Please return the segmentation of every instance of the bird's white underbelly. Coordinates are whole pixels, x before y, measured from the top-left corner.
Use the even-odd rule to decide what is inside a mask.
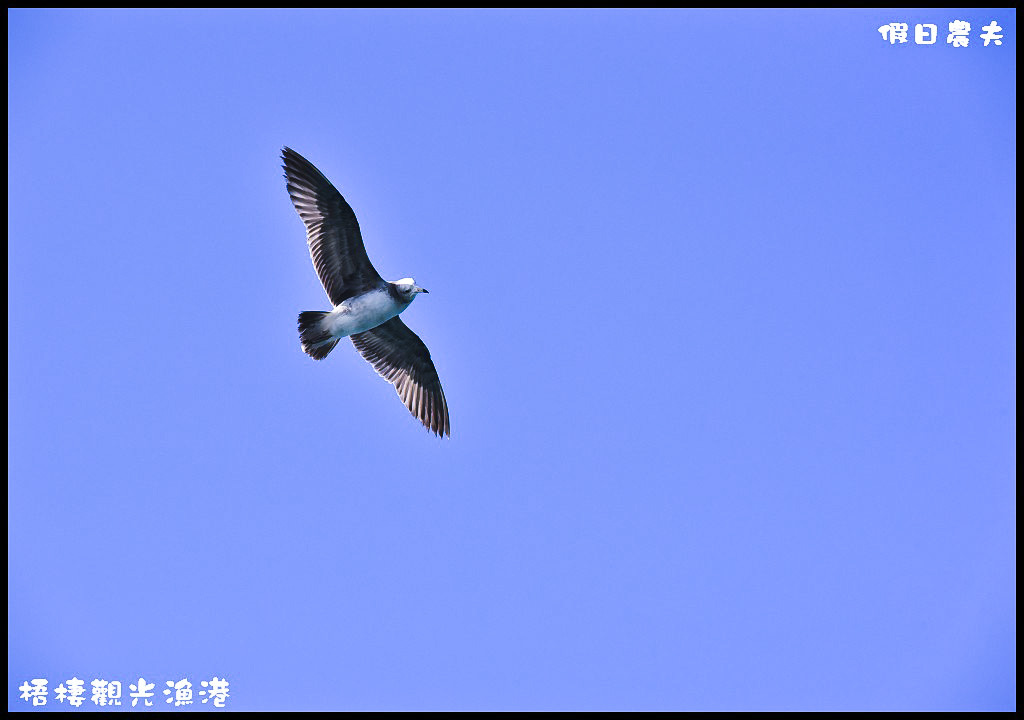
[[[386,290],[379,290],[348,299],[334,309],[326,319],[329,324],[331,335],[339,338],[359,333],[374,328],[396,316],[407,306],[395,302]]]

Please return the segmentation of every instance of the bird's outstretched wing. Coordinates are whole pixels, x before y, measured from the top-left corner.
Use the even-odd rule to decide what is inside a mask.
[[[307,230],[307,240],[314,267],[331,302],[336,306],[346,300],[376,287],[382,280],[368,258],[354,212],[339,192],[310,162],[292,149],[284,147],[282,156],[289,195]]]
[[[353,344],[363,357],[372,364],[378,374],[394,385],[398,394],[408,409],[430,430],[439,436],[450,435],[449,415],[441,384],[428,350],[422,340],[396,316],[390,320],[370,330],[350,336]]]

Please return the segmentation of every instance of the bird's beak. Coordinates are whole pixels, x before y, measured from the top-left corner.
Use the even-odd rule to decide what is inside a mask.
[[[418,288],[419,292],[424,293],[428,293],[429,295],[429,291],[423,288]]]

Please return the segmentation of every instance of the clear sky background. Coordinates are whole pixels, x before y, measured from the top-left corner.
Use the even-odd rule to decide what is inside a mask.
[[[1016,20],[1012,9],[844,11],[8,11],[9,708],[31,709],[16,690],[26,679],[48,678],[51,690],[69,678],[156,682],[158,696],[166,680],[228,678],[232,710],[1015,710]],[[410,275],[428,290],[402,316],[430,347],[451,409],[451,439],[429,435],[347,341],[319,364],[300,351],[296,313],[330,307],[307,254],[304,229],[286,194],[278,154],[285,144],[311,159],[356,209],[371,260],[388,280]],[[876,29],[887,22],[909,22],[912,41],[893,47]],[[972,23],[968,48],[944,42],[952,20]],[[939,25],[936,45],[914,44],[914,23]],[[997,20],[1004,42],[983,47],[981,27]]]

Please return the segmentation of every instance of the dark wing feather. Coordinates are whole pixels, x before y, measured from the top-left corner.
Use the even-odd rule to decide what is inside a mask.
[[[450,435],[449,414],[440,381],[429,352],[422,340],[396,316],[390,320],[370,330],[350,336],[353,343],[362,356],[373,365],[378,374],[394,385],[404,404],[427,428],[439,436]]]
[[[282,153],[288,192],[296,209],[307,229],[307,239],[310,253],[315,269],[330,300],[336,307],[347,299],[376,287],[382,280],[368,258],[354,212],[339,192],[311,163],[295,151],[285,146]]]

